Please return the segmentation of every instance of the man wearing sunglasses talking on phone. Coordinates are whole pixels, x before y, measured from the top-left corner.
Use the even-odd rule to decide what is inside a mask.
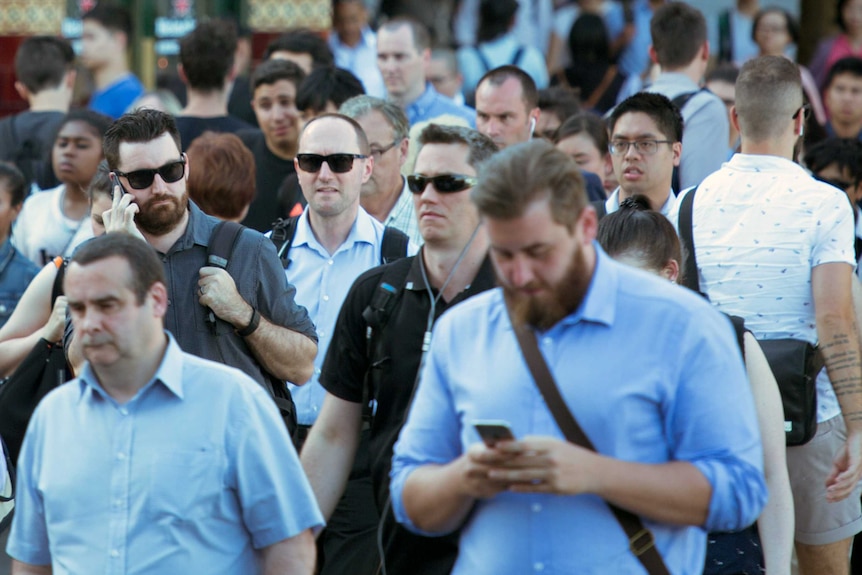
[[[397,526],[387,505],[389,465],[393,446],[408,411],[422,358],[434,321],[454,305],[494,286],[494,275],[487,253],[487,240],[476,209],[469,198],[480,165],[498,150],[492,139],[468,128],[431,124],[421,132],[414,173],[407,178],[424,243],[420,255],[368,270],[355,281],[342,306],[319,379],[326,393],[321,412],[302,452],[302,462],[324,515],[329,518],[348,482],[352,458],[369,458],[374,499],[383,521],[380,530],[381,550],[387,573],[410,573],[416,575],[449,574],[457,552],[457,534],[436,538],[418,537]]]
[[[154,110],[139,110],[119,118],[105,134],[104,150],[115,184],[112,208],[103,214],[106,232],[123,232],[143,238],[160,253],[168,281],[168,308],[165,315],[165,328],[172,333],[184,351],[241,369],[272,393],[279,395],[285,380],[300,384],[311,378],[316,345],[314,327],[305,309],[295,303],[293,287],[287,283],[272,243],[259,233],[245,228],[237,237],[226,269],[208,265],[208,247],[218,220],[205,214],[187,197],[186,184],[191,166],[186,155],[181,153],[180,137],[174,120],[170,115]]]

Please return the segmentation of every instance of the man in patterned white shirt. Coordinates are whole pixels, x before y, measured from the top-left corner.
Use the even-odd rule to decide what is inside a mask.
[[[855,262],[853,212],[844,192],[816,180],[793,161],[793,148],[803,130],[805,118],[799,69],[783,57],[762,57],[746,62],[739,75],[732,121],[741,133],[741,152],[699,184],[693,208],[693,236],[701,288],[722,312],[744,317],[748,328],[760,339],[795,338],[819,343],[827,366],[817,379],[817,435],[808,444],[787,448],[787,460],[796,511],[795,540],[801,575],[846,575],[849,569],[848,552],[853,536],[862,529],[858,482],[862,473],[862,372],[858,334],[852,309],[851,284]]]

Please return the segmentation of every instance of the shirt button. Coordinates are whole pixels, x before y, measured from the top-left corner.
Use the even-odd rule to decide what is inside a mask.
[[[545,566],[544,565],[543,563],[539,562],[538,562],[533,565],[535,571],[543,571]]]
[[[544,337],[543,340],[544,345],[549,346],[553,343],[552,340],[552,338],[548,337]]]
[[[325,295],[322,297],[323,301],[328,302],[330,298],[329,297],[328,295]]]
[[[536,513],[538,513],[542,511],[542,505],[537,503],[531,506],[531,510]]]
[[[117,452],[117,459],[120,460],[124,460],[126,456],[123,452],[119,452],[118,454]]]
[[[319,368],[315,368],[315,374],[319,376],[321,373],[321,369]]]
[[[114,506],[118,508],[122,506],[122,500],[118,499],[114,501]]]
[[[128,415],[128,410],[124,408],[121,408],[119,411],[120,414],[124,416]]]
[[[333,265],[334,263],[335,262],[331,259],[327,261],[328,265]]]
[[[112,551],[111,549],[110,555],[112,558],[116,558],[120,556],[120,554],[119,550],[115,549],[113,549]]]
[[[319,339],[324,338],[326,334],[325,333],[324,331],[318,331],[318,335],[317,333]]]

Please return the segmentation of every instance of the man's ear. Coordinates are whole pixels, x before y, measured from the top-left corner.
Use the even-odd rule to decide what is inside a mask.
[[[402,167],[405,163],[408,156],[410,143],[409,142],[409,137],[404,137],[398,146],[399,162],[399,167]]]
[[[648,49],[648,54],[650,59],[652,63],[658,64],[657,53],[653,45],[651,44]]]
[[[660,272],[660,276],[664,277],[672,282],[676,283],[678,279],[680,270],[679,263],[675,259],[671,259],[667,261],[664,267]]]
[[[14,87],[19,96],[23,99],[29,101],[30,93],[29,89],[20,81],[14,81]]]

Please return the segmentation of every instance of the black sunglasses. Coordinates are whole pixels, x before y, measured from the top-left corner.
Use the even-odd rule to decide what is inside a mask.
[[[432,183],[437,191],[441,193],[456,193],[467,189],[473,186],[478,182],[478,178],[474,177],[457,174],[446,174],[429,177],[417,174],[407,176],[408,187],[413,194],[422,194],[429,183]]]
[[[306,172],[315,173],[321,169],[323,162],[326,162],[332,172],[337,173],[346,173],[352,170],[355,159],[366,159],[368,156],[360,154],[340,153],[323,156],[316,154],[297,154],[296,157],[300,169]]]
[[[165,183],[173,183],[179,181],[184,175],[186,162],[185,157],[181,159],[167,163],[160,167],[155,169],[142,169],[126,173],[118,170],[114,170],[115,174],[126,178],[131,188],[136,189],[145,189],[152,185],[156,174],[160,176]]]

